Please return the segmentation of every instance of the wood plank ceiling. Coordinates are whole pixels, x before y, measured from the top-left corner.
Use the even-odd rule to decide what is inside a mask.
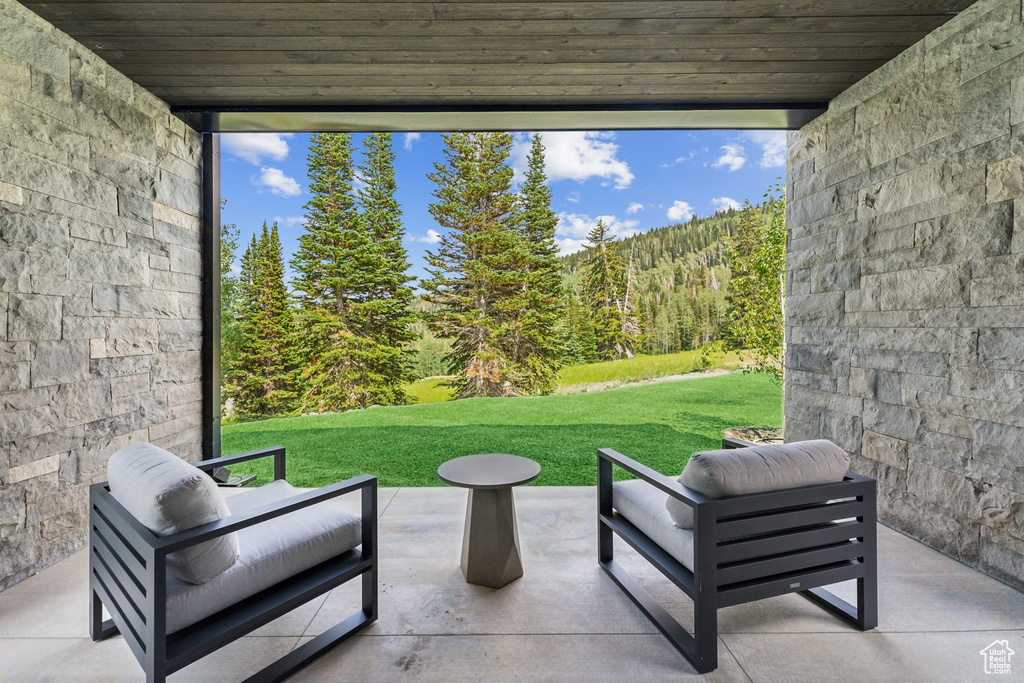
[[[819,107],[971,4],[973,0],[694,0],[480,1],[432,2],[387,0],[316,2],[298,0],[169,2],[148,0],[38,2],[22,0],[26,6],[94,51],[120,71],[179,109],[397,110],[423,108],[560,109],[607,107],[740,108]]]

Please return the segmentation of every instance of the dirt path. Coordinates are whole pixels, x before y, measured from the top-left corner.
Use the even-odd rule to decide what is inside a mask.
[[[595,383],[560,386],[554,391],[554,395],[561,395],[586,393],[654,384],[660,383],[690,380],[737,373],[743,370],[727,370],[719,369],[705,372],[673,375],[634,381],[621,381],[617,380]]]

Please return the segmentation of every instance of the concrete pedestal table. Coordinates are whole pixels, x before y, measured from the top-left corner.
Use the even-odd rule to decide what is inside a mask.
[[[528,458],[503,454],[480,454],[456,458],[442,464],[438,470],[439,477],[447,483],[469,489],[461,562],[461,567],[467,582],[499,589],[523,575],[523,571],[514,504],[512,487],[531,481],[540,474],[541,466]]]

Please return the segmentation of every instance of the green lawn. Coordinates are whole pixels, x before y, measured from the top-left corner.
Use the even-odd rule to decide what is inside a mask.
[[[697,350],[661,355],[639,355],[633,358],[566,367],[561,370],[559,380],[559,387],[606,382],[631,382],[692,372],[700,359],[702,351]],[[711,369],[738,369],[743,365],[739,354],[733,353],[714,352],[710,354]]]
[[[634,358],[565,367],[560,371],[558,384],[559,390],[585,385],[603,383],[626,383],[692,372],[700,359],[701,350],[661,355],[639,355]],[[444,377],[431,377],[405,385],[406,391],[421,404],[442,402],[452,400],[449,390],[441,385]],[[714,352],[710,354],[711,369],[737,369],[743,366],[742,359],[739,353]]]
[[[596,483],[596,448],[610,447],[668,474],[678,474],[692,452],[719,447],[724,427],[743,425],[781,426],[781,388],[762,375],[732,374],[599,392],[559,396],[473,399],[420,405],[375,408],[338,414],[283,418],[223,427],[223,453],[230,454],[278,444],[288,448],[288,480],[298,486],[319,486],[365,472],[376,475],[381,486],[440,486],[435,470],[446,459],[484,451],[514,453],[535,459],[543,466],[537,485],[592,485]],[[263,482],[271,475],[270,461],[253,468]]]

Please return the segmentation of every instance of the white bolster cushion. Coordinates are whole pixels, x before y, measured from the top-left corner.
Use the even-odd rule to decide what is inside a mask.
[[[842,481],[849,468],[849,455],[829,440],[808,441],[701,452],[694,454],[687,463],[678,481],[684,486],[710,497],[716,498],[830,483]],[[675,524],[682,528],[693,528],[693,513],[691,507],[669,496],[665,504]]]
[[[166,536],[227,517],[230,513],[224,498],[213,480],[197,468],[166,451],[150,444],[141,442],[129,445],[110,457],[106,468],[111,495],[138,521],[158,536]],[[171,554],[167,558],[168,570],[185,581],[197,584],[209,581],[232,566],[238,558],[239,550],[236,533],[226,535]]]

